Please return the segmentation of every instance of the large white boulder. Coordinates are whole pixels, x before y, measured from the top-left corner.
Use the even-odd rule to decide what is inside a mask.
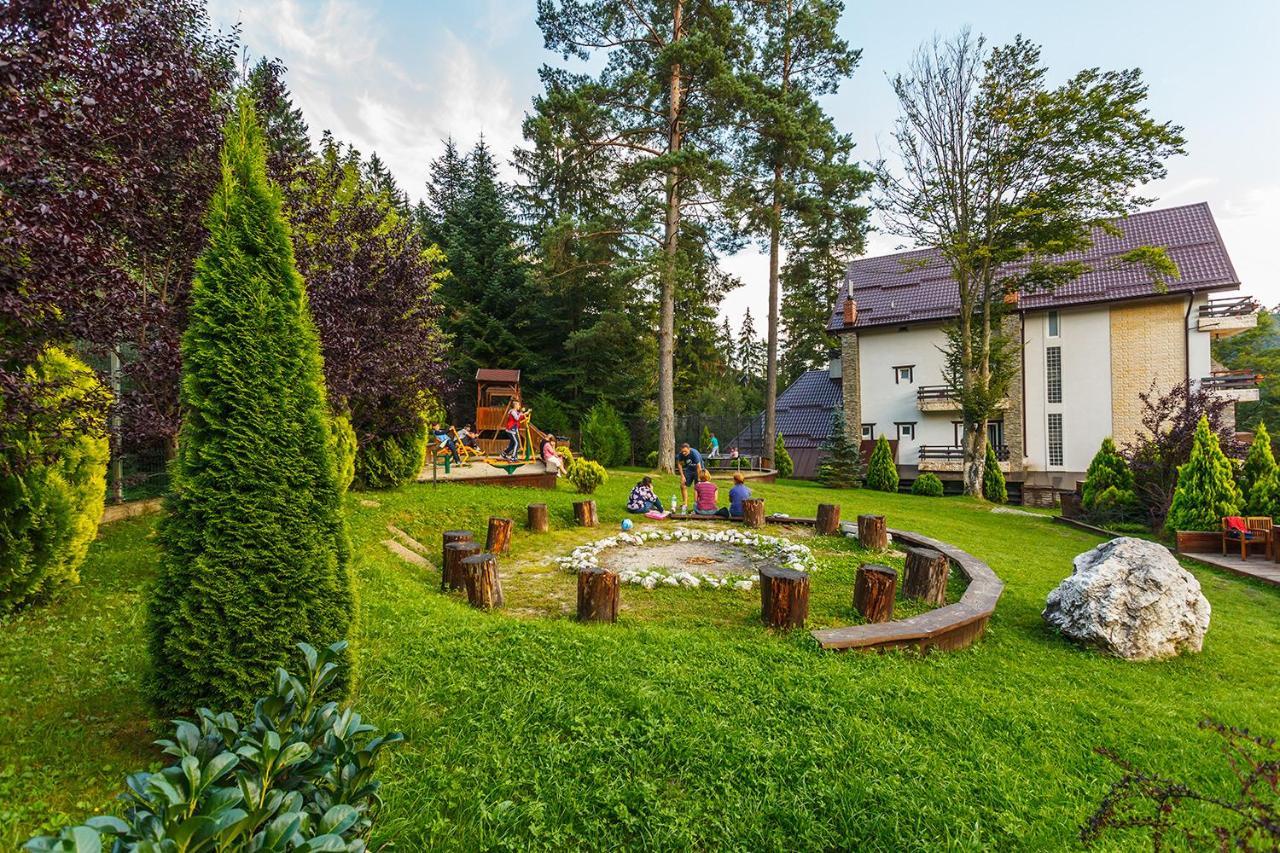
[[[1042,617],[1065,636],[1126,659],[1139,660],[1173,657],[1184,651],[1200,651],[1210,622],[1210,606],[1194,576],[1181,567],[1168,549],[1154,542],[1131,537],[1118,537],[1074,558],[1074,572],[1048,595]]]

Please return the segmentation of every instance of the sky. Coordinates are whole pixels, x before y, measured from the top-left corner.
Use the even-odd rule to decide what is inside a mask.
[[[1141,68],[1150,87],[1149,104],[1153,117],[1184,126],[1188,153],[1169,162],[1167,178],[1142,190],[1161,207],[1208,201],[1246,293],[1269,305],[1280,304],[1280,280],[1273,254],[1280,237],[1280,0],[1152,0],[1044,2],[1040,0],[917,0],[895,2],[847,0],[840,33],[863,54],[857,71],[824,104],[841,130],[851,134],[864,160],[890,155],[890,132],[898,110],[888,79],[905,68],[919,44],[936,36],[949,37],[966,26],[998,45],[1020,33],[1039,44],[1052,81],[1061,81],[1082,68]],[[467,149],[481,136],[506,159],[521,142],[521,122],[540,88],[536,69],[562,60],[544,48],[530,0],[209,0],[214,23],[223,29],[239,24],[250,57],[279,57],[288,67],[287,82],[315,137],[327,129],[365,154],[378,153],[413,199],[422,196],[429,165],[449,135]],[[720,309],[735,325],[748,308],[758,319],[767,313],[767,256],[751,247],[722,261],[744,284],[726,297]],[[884,254],[904,247],[890,234],[871,233],[867,254]]]

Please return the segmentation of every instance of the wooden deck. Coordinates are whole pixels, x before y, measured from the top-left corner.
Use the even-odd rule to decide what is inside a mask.
[[[443,462],[437,462],[434,471],[430,459],[417,478],[420,483],[444,482],[459,482],[474,485],[501,485],[548,489],[555,489],[557,480],[555,473],[547,471],[546,466],[540,461],[509,465],[503,463],[501,467],[477,460],[457,465],[450,465],[451,470],[446,472]]]
[[[1262,555],[1251,556],[1249,560],[1241,560],[1237,553],[1224,556],[1219,553],[1194,553],[1178,552],[1180,556],[1245,577],[1252,578],[1266,584],[1280,587],[1280,565],[1272,562]]]

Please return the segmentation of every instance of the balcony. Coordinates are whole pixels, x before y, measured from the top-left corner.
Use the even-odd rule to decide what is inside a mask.
[[[919,449],[918,471],[959,472],[963,469],[964,451],[963,447],[958,445],[920,445]],[[1010,472],[1010,452],[1007,445],[995,445],[994,450],[1001,472]]]
[[[917,405],[920,412],[959,412],[961,407],[954,389],[948,385],[925,385],[919,387],[917,391]],[[997,409],[1007,409],[1011,404],[1011,400],[1005,399],[998,404]]]
[[[1200,379],[1201,387],[1219,396],[1238,402],[1254,402],[1260,399],[1260,386],[1263,376],[1255,371],[1249,370],[1224,371],[1214,371],[1211,376]]]
[[[1230,297],[1210,300],[1204,305],[1200,306],[1197,317],[1197,330],[1211,334],[1215,337],[1225,337],[1256,327],[1260,304],[1251,297]]]

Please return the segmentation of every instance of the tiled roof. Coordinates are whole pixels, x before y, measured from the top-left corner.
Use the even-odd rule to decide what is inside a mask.
[[[1113,222],[1123,231],[1120,237],[1097,230],[1088,251],[1069,253],[1060,258],[1086,261],[1092,270],[1052,293],[1042,292],[1022,296],[1020,309],[1027,310],[1149,297],[1155,294],[1150,277],[1140,268],[1120,262],[1119,256],[1139,246],[1163,246],[1176,264],[1182,277],[1168,283],[1168,291],[1174,293],[1237,288],[1240,283],[1206,202],[1186,206],[1141,212]],[[958,307],[957,288],[937,250],[929,249],[855,260],[848,265],[843,289],[833,309],[827,330],[843,331],[843,302],[846,291],[857,303],[857,319],[851,329],[954,318]]]
[[[842,389],[839,380],[831,380],[828,369],[814,369],[806,372],[781,394],[777,401],[777,416],[778,432],[782,434],[788,449],[815,448],[824,443],[829,435],[834,412],[842,403]],[[763,413],[727,446],[750,439],[757,443],[763,431]]]

